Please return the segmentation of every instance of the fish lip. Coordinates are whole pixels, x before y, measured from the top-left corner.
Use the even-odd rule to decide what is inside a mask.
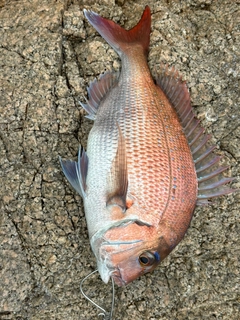
[[[124,281],[121,275],[120,268],[119,270],[118,266],[116,270],[115,268],[112,272],[111,270],[110,276],[119,287],[123,286],[127,284],[126,281]]]
[[[120,287],[127,285],[126,284],[126,283],[121,277],[113,276],[111,277],[115,283],[116,284]]]
[[[109,266],[104,263],[104,261],[98,260],[97,264],[98,266],[98,271],[103,281],[103,282],[107,284],[110,278],[112,270]]]
[[[137,246],[144,241],[143,240],[117,241],[109,241],[105,239],[106,240],[102,242],[97,256],[100,257],[97,259],[98,263],[98,270],[101,276],[102,280],[107,284],[110,278],[111,277],[116,284],[120,287],[124,286],[128,284],[128,281],[125,281],[123,278],[119,267],[117,266],[112,265],[110,261],[109,262],[105,255],[105,249],[106,251],[108,246],[113,246],[114,248],[114,253],[119,253],[123,251],[125,252],[129,250],[132,250],[135,246]],[[128,245],[130,244],[130,248],[123,248],[125,247],[120,248],[117,246]],[[101,256],[101,250],[103,250],[102,254]]]

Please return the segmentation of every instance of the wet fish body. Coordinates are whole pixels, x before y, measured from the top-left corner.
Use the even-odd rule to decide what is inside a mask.
[[[61,160],[63,170],[68,180],[83,198],[91,246],[97,260],[98,269],[103,281],[107,283],[111,276],[119,286],[127,284],[143,274],[152,270],[171,252],[184,236],[189,226],[196,204],[207,204],[210,198],[234,191],[224,185],[233,179],[220,176],[227,168],[218,166],[219,158],[212,153],[214,147],[208,147],[209,136],[204,135],[199,123],[195,118],[190,102],[190,97],[185,83],[174,68],[170,69],[162,65],[155,83],[148,68],[147,61],[151,21],[150,8],[146,7],[141,19],[133,29],[127,31],[108,19],[103,18],[91,11],[84,10],[85,17],[119,55],[122,62],[121,73],[107,72],[91,83],[88,89],[89,100],[83,106],[94,123],[88,138],[87,153],[80,149],[78,162],[67,160]]]

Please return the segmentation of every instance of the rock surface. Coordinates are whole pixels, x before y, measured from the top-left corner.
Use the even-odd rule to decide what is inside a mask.
[[[98,311],[83,298],[79,289],[81,279],[96,268],[95,261],[90,249],[81,198],[70,187],[63,176],[58,159],[58,155],[68,158],[76,158],[79,143],[86,147],[87,137],[93,122],[86,120],[78,102],[83,101],[88,82],[107,69],[119,69],[120,62],[116,54],[83,18],[82,8],[90,8],[127,28],[134,26],[140,18],[146,1],[104,0],[20,1],[0,1],[0,84],[0,195],[0,319],[97,319]],[[225,156],[223,162],[231,165],[230,174],[237,177],[239,154],[239,111],[240,99],[239,90],[240,68],[240,1],[224,0],[207,0],[163,1],[148,0],[152,13],[152,29],[149,62],[151,69],[157,71],[161,61],[176,66],[187,80],[196,113],[218,147],[217,153]],[[143,277],[126,287],[116,289],[115,319],[164,319],[205,319],[238,320],[240,311],[239,294],[239,193],[215,200],[214,206],[196,209],[193,220],[185,238],[173,253],[154,272]],[[109,311],[111,301],[111,287],[102,284],[99,278],[95,277],[85,283],[86,293]],[[235,182],[233,187],[239,187],[239,182]]]

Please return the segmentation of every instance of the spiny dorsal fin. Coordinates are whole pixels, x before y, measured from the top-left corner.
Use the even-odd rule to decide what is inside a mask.
[[[100,75],[99,80],[95,79],[92,81],[87,89],[89,100],[86,99],[86,103],[81,103],[80,101],[80,104],[88,114],[86,117],[87,118],[95,121],[95,117],[99,106],[101,101],[102,101],[111,88],[116,84],[118,80],[119,74],[118,72],[114,72],[106,71],[106,72]]]
[[[120,207],[124,212],[127,206],[126,203],[126,198],[128,185],[127,162],[126,152],[125,139],[123,135],[119,126],[118,127],[118,145],[116,154],[112,164],[112,166],[109,178],[109,192],[108,190],[106,205],[116,205]]]
[[[196,119],[191,104],[190,95],[185,81],[183,81],[177,70],[173,67],[170,69],[162,64],[156,81],[158,85],[164,93],[176,111],[178,115],[190,147],[195,164],[198,181],[198,196],[197,205],[205,205],[209,203],[208,199],[222,195],[228,194],[237,191],[225,186],[224,185],[235,179],[233,178],[223,178],[222,173],[229,167],[222,167],[217,164],[220,158],[212,152],[215,148],[215,146],[209,146],[208,141],[211,136],[203,133],[204,129],[199,125],[200,121]]]
[[[86,153],[84,149],[80,147],[79,149],[78,156],[78,162],[77,162],[70,160],[62,160],[60,156],[59,159],[65,176],[74,189],[84,198],[86,195],[85,190],[86,192],[86,179],[88,167],[88,158]]]

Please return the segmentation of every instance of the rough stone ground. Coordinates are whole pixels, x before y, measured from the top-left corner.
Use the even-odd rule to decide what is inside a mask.
[[[161,61],[174,65],[183,73],[188,82],[194,107],[198,116],[218,147],[217,153],[225,156],[223,162],[231,166],[229,174],[237,177],[237,162],[240,158],[239,147],[239,130],[240,26],[240,1],[227,0],[145,1],[103,0],[62,1],[44,0],[20,1],[2,0],[0,4],[0,89],[0,138],[0,319],[98,319],[98,311],[83,298],[79,290],[80,280],[97,266],[90,250],[81,199],[68,185],[60,169],[58,155],[70,158],[76,158],[79,143],[86,147],[87,136],[92,124],[85,116],[78,103],[86,93],[87,83],[106,69],[118,69],[120,65],[119,59],[113,51],[83,18],[82,8],[90,8],[128,28],[134,26],[139,19],[146,4],[150,5],[152,12],[152,30],[149,60],[150,67],[157,70]],[[239,193],[217,199],[212,207],[197,208],[190,228],[184,240],[157,270],[126,287],[116,289],[115,319],[149,319],[178,320],[208,319],[239,320],[240,297],[239,266]],[[110,309],[111,289],[96,277],[85,284],[87,293],[106,309]],[[239,188],[239,182],[234,182],[234,186]]]

